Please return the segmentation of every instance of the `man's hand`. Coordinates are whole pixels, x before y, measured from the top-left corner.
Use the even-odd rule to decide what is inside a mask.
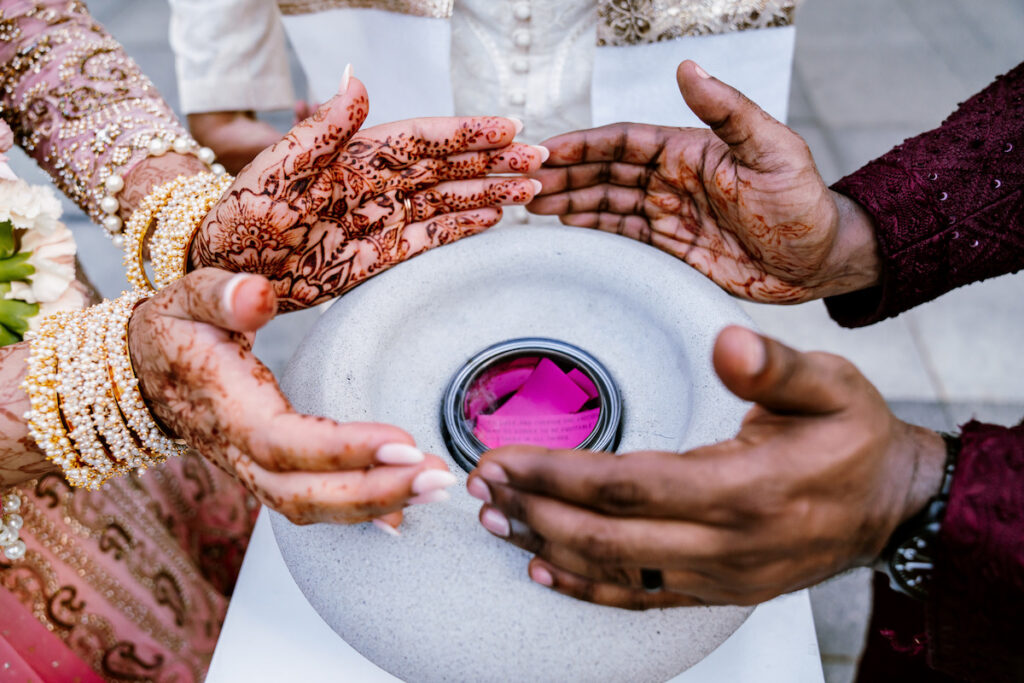
[[[256,118],[252,113],[241,111],[226,111],[188,114],[188,126],[193,136],[200,144],[211,148],[215,153],[219,162],[232,174],[237,174],[265,149],[280,140],[282,136],[273,126]]]
[[[801,353],[735,326],[721,333],[714,352],[714,366],[725,385],[739,397],[755,402],[735,439],[683,453],[643,452],[620,455],[513,446],[486,453],[467,484],[471,494],[486,501],[479,519],[488,530],[537,555],[528,570],[534,580],[571,596],[601,604],[637,609],[685,605],[754,604],[821,581],[851,567],[873,563],[897,525],[922,508],[939,487],[946,450],[940,435],[896,420],[872,385],[848,361],[825,353]],[[663,589],[648,592],[652,577]]]
[[[734,295],[765,303],[794,303],[868,287],[877,281],[879,268],[871,219],[857,204],[825,187],[804,140],[733,88],[709,76],[693,62],[682,62],[676,76],[687,104],[711,129],[673,128],[624,123],[559,136],[544,143],[552,153],[544,168],[531,176],[543,182],[542,193],[527,207],[535,213],[559,215],[564,224],[615,232],[651,244],[682,259]]]

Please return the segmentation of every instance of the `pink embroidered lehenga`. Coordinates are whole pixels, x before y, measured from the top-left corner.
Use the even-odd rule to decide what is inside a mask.
[[[28,548],[25,558],[10,562],[0,555],[0,681],[144,680],[163,681],[201,681],[209,662],[254,517],[255,505],[236,481],[194,454],[139,475],[112,481],[97,493],[71,489],[60,475],[50,474],[16,488],[22,498],[23,538]],[[150,128],[183,130],[157,92],[115,41],[92,20],[82,2],[63,0],[0,0],[0,113],[14,131],[16,141],[49,172],[58,186],[96,219],[101,219],[102,186],[111,165],[126,170],[146,155],[134,142]],[[10,397],[0,395],[0,419],[15,421],[22,417],[9,414]]]

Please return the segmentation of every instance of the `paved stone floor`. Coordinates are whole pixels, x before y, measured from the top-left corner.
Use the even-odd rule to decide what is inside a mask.
[[[1024,33],[1024,4],[1018,0],[806,0],[797,17],[798,35],[790,124],[808,141],[825,181],[834,181],[908,137],[938,124],[961,101],[1022,59],[1020,36]],[[973,416],[1009,425],[1024,416],[1024,356],[1018,350],[1024,335],[1024,273],[966,287],[887,322],[860,330],[843,330],[830,322],[820,302],[785,308],[748,305],[747,309],[761,329],[799,348],[828,350],[850,357],[883,392],[900,418],[934,428],[951,429]],[[868,572],[859,571],[837,578],[811,591],[826,678],[831,683],[849,682],[862,644],[868,606]],[[125,45],[172,103],[177,101],[172,59],[167,42],[167,6],[162,0],[90,0],[91,9]],[[75,232],[90,275],[105,293],[115,293],[125,285],[118,255],[112,246],[69,205],[67,217]],[[287,315],[259,335],[256,349],[272,369],[279,371],[316,313]],[[20,173],[40,179],[39,172],[22,160],[15,160]],[[288,126],[287,114],[271,118],[279,126]]]

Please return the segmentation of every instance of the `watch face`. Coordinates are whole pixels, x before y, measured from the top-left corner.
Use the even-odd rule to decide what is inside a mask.
[[[923,600],[927,597],[934,565],[932,549],[938,536],[939,522],[928,524],[897,545],[888,563],[889,572],[894,588],[915,598]]]

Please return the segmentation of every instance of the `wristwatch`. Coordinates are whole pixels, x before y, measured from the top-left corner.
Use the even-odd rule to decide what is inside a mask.
[[[940,434],[946,443],[946,459],[940,488],[937,494],[933,496],[922,510],[896,528],[880,557],[880,568],[888,575],[892,589],[918,600],[925,600],[928,595],[934,567],[934,551],[942,521],[947,507],[949,495],[960,447],[960,437],[948,434]]]

